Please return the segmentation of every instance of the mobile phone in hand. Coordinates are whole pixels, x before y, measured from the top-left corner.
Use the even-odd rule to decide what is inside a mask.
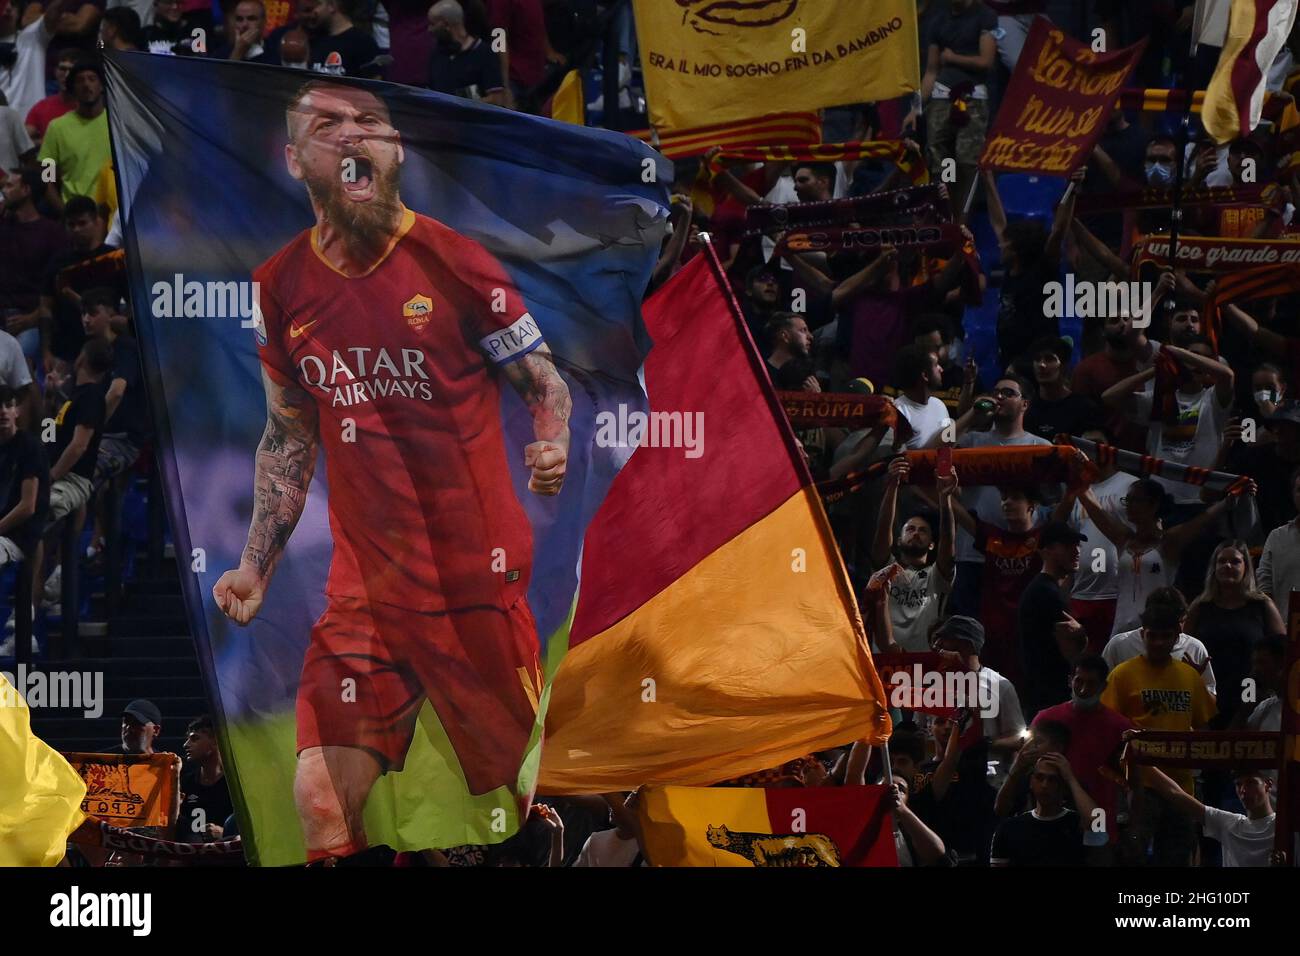
[[[945,444],[938,446],[936,457],[936,477],[942,479],[946,479],[952,475],[952,446]]]

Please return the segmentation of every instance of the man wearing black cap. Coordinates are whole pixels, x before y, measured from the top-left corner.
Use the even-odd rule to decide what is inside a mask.
[[[1026,727],[1016,689],[1003,675],[981,663],[980,655],[985,643],[985,629],[980,622],[970,617],[956,615],[949,618],[936,629],[931,639],[932,648],[941,653],[958,655],[964,668],[977,674],[979,700],[991,703],[988,708],[973,711],[980,721],[980,733],[987,748],[988,783],[996,789],[1001,786],[1009,770],[1009,759],[1024,742]],[[968,729],[960,727],[953,732],[969,733]]]
[[[135,755],[151,755],[155,753],[154,744],[161,734],[161,713],[156,704],[146,699],[134,699],[124,708],[121,719],[120,746],[109,751]],[[129,831],[146,836],[164,839],[169,838],[178,815],[180,804],[179,776],[182,764],[180,757],[173,754],[172,771],[176,776],[176,784],[172,789],[172,803],[168,813],[167,824],[162,827],[132,827]],[[106,859],[110,865],[144,866],[144,858],[134,854],[105,854],[93,848],[87,848],[86,855],[92,866],[103,865]]]
[[[137,699],[130,702],[123,711],[121,726],[121,752],[129,754],[151,755],[155,753],[154,744],[161,734],[161,712],[153,702],[146,699]],[[179,786],[173,789],[173,804],[169,814],[169,825],[175,821],[179,807]],[[173,754],[173,768],[179,778],[181,758]]]
[[[161,712],[153,702],[146,699],[137,699],[130,702],[123,711],[121,727],[121,749],[122,753],[150,755],[154,753],[153,743],[161,731]]]
[[[1067,613],[1074,574],[1080,565],[1080,543],[1087,538],[1063,521],[1054,520],[1046,523],[1040,531],[1038,546],[1043,568],[1024,590],[1018,612],[1018,635],[1024,678],[1022,692],[1026,714],[1032,719],[1039,709],[1065,701],[1068,687],[1070,664],[1086,647],[1086,633],[1082,625]]]

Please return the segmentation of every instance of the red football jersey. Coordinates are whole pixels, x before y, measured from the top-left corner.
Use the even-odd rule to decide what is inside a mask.
[[[316,401],[329,485],[329,513],[335,548],[326,592],[428,612],[482,605],[507,606],[526,593],[532,556],[531,526],[512,486],[507,455],[522,455],[522,448],[505,447],[497,366],[513,361],[542,344],[540,330],[499,262],[478,243],[433,220],[406,210],[399,231],[381,260],[362,276],[346,276],[319,253],[315,228],[305,231],[255,271],[261,315],[255,320],[259,354],[269,376],[282,385],[303,387]]]

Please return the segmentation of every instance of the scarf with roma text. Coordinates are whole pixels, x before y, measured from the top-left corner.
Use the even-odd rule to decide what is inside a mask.
[[[894,428],[899,441],[907,441],[913,433],[910,423],[898,413],[892,402],[882,396],[853,393],[821,393],[778,390],[777,395],[795,431],[823,427],[839,427],[854,431],[861,429]]]

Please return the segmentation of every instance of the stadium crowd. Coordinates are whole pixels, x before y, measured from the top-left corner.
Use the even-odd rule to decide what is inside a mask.
[[[706,209],[695,180],[718,150],[676,163],[673,226],[653,282],[658,286],[711,242],[735,287],[749,329],[778,390],[887,395],[899,427],[801,429],[796,436],[816,481],[873,475],[827,506],[876,651],[934,652],[975,673],[997,702],[994,714],[942,717],[896,708],[888,763],[853,742],[747,779],[748,785],[819,786],[888,779],[901,861],[916,865],[1266,865],[1273,843],[1274,776],[1266,771],[1163,771],[1118,760],[1130,730],[1278,729],[1289,595],[1300,583],[1300,403],[1294,402],[1297,296],[1284,294],[1225,307],[1222,333],[1212,345],[1202,326],[1210,276],[1144,264],[1137,276],[1153,291],[1152,307],[1074,320],[1052,317],[1047,288],[1070,273],[1079,281],[1129,280],[1136,239],[1171,230],[1171,208],[1080,213],[1079,200],[1134,188],[1279,182],[1269,203],[1197,207],[1176,221],[1181,236],[1283,237],[1292,230],[1295,172],[1278,175],[1278,144],[1267,126],[1231,146],[1215,146],[1193,120],[1184,145],[1176,113],[1115,109],[1088,164],[1067,182],[978,172],[978,159],[1034,15],[1043,13],[1084,42],[1103,29],[1113,49],[1148,36],[1134,85],[1204,89],[1216,50],[1187,55],[1192,1],[917,0],[922,88],[916,96],[823,111],[823,141],[907,139],[926,160],[976,255],[935,259],[909,248],[798,254],[744,231],[746,207],[858,197],[898,185],[891,160],[733,165],[712,180]],[[0,524],[0,560],[29,560],[41,599],[56,600],[51,528],[132,466],[150,435],[123,274],[112,256],[121,247],[98,47],[284,65],[335,75],[377,77],[539,113],[566,68],[615,70],[629,129],[643,101],[630,4],[574,0],[308,0],[217,4],[211,0],[0,0],[0,159],[6,172],[0,250],[0,468],[15,476]],[[641,862],[633,793],[594,798],[542,797],[524,830],[505,844],[398,854],[396,865],[636,865]],[[1228,495],[1169,478],[1132,475],[1104,455],[1060,486],[968,484],[960,472],[912,484],[903,450],[1050,445],[1063,434],[1172,462],[1247,477]],[[192,762],[182,799],[227,808],[211,720],[189,727]],[[138,700],[122,734],[126,749],[162,717]],[[1268,91],[1284,99],[1296,35],[1269,69]],[[495,28],[505,29],[509,52],[491,48]],[[57,420],[57,437],[39,440],[45,418]]]

